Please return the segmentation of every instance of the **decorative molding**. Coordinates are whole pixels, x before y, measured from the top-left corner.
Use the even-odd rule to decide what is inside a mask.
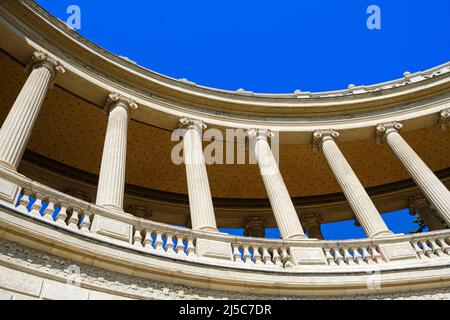
[[[201,120],[194,119],[187,117],[181,117],[179,121],[179,128],[188,129],[195,129],[200,131],[207,129],[207,125]]]
[[[439,125],[442,131],[448,131],[450,126],[450,108],[440,112],[440,114]]]
[[[137,103],[131,98],[127,97],[115,92],[109,94],[104,108],[104,115],[108,115],[111,110],[115,107],[120,105],[126,109],[129,115],[131,115],[138,107]]]
[[[34,53],[25,69],[27,73],[30,73],[33,69],[41,67],[46,67],[52,74],[54,78],[57,74],[64,74],[66,70],[65,69],[61,63],[57,60],[51,57],[47,54],[41,51],[36,51]]]
[[[437,289],[400,293],[366,295],[318,297],[309,296],[299,297],[275,296],[226,292],[189,287],[167,283],[112,272],[100,268],[78,263],[74,261],[46,253],[5,240],[0,238],[0,265],[46,279],[50,279],[63,283],[70,283],[81,288],[88,288],[97,292],[101,292],[134,299],[183,300],[205,300],[209,299],[224,300],[231,299],[254,300],[264,299],[269,300],[321,300],[325,299],[336,300],[345,300],[349,299],[360,300],[389,300],[396,299],[403,300],[407,299],[418,300],[450,300],[450,288]],[[9,283],[11,287],[15,283]]]
[[[403,128],[403,124],[399,122],[390,122],[386,123],[378,124],[376,128],[375,135],[375,139],[377,144],[381,144],[386,141],[385,140],[388,134],[393,131],[399,131]]]
[[[321,130],[318,130],[313,133],[312,137],[312,145],[313,151],[317,152],[321,150],[323,141],[327,138],[330,138],[334,140],[338,138],[341,134],[339,132],[331,129],[325,129]]]

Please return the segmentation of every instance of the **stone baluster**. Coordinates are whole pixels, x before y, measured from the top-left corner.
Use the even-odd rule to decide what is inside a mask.
[[[76,207],[71,207],[70,211],[72,212],[68,221],[68,227],[71,229],[75,230],[79,230],[79,226],[81,209],[80,209]]]
[[[90,232],[91,221],[92,221],[90,212],[87,210],[83,210],[82,216],[80,224],[80,230],[84,232]]]
[[[68,216],[67,211],[70,205],[64,202],[59,202],[60,211],[59,212],[56,218],[56,223],[62,226],[66,226],[67,225],[66,221]]]
[[[239,263],[243,262],[242,257],[242,255],[239,249],[239,244],[234,244],[233,247],[233,258],[235,262],[239,262]]]
[[[253,251],[253,257],[254,263],[258,265],[259,264],[263,264],[262,260],[262,256],[259,250],[259,247],[255,246],[252,247]]]
[[[439,213],[446,223],[448,225],[450,225],[450,192],[444,185],[428,167],[425,163],[415,152],[402,137],[399,132],[403,125],[397,122],[393,122],[378,125],[376,129],[376,137],[378,143],[387,142],[387,143],[409,173],[412,178],[425,196]]]
[[[54,221],[53,218],[53,216],[56,210],[57,205],[57,201],[55,198],[49,197],[48,196],[47,203],[48,203],[47,207],[43,213],[43,218],[49,221]]]
[[[29,207],[33,197],[35,196],[35,192],[30,189],[26,188],[23,188],[22,193],[22,195],[17,205],[19,208],[20,209],[28,213],[30,208]]]
[[[145,228],[144,233],[143,245],[145,249],[149,249],[154,250],[153,245],[152,230],[148,228]]]
[[[267,247],[265,245],[262,249],[263,253],[262,254],[262,262],[266,265],[272,265],[272,258]]]
[[[207,127],[202,121],[186,118],[182,118],[179,125],[186,130],[183,140],[183,144],[184,160],[186,171],[191,219],[193,230],[197,230],[209,232],[217,232],[217,228],[210,187],[203,153],[202,140],[202,131]]]
[[[156,231],[156,237],[154,245],[156,251],[164,252],[163,243],[162,235],[161,231]]]
[[[325,253],[325,257],[328,263],[328,265],[332,266],[337,265],[335,261],[335,259],[333,255],[332,254],[332,249],[330,248],[324,248]]]
[[[248,139],[256,139],[255,143],[250,143],[254,149],[254,152],[260,169],[260,173],[264,183],[280,233],[283,239],[297,240],[306,238],[304,231],[302,227],[296,211],[278,167],[267,139],[274,135],[269,130],[257,129],[251,129],[247,131]]]
[[[39,217],[41,217],[41,211],[43,207],[43,200],[45,203],[46,198],[47,197],[43,194],[39,192],[36,192],[34,196],[35,200],[31,207],[30,214]]]
[[[175,253],[174,249],[173,236],[171,233],[166,233],[166,245],[165,249],[167,253],[173,254]]]
[[[116,93],[111,93],[108,98],[104,111],[109,116],[105,139],[99,179],[96,202],[97,205],[114,210],[123,211],[123,206],[125,182],[126,157],[127,145],[127,133],[129,116],[133,110],[137,108],[137,104],[130,99]]]
[[[192,237],[188,237],[187,240],[187,245],[186,252],[187,256],[194,256],[195,254],[195,250],[194,239]]]
[[[176,248],[175,250],[178,255],[185,255],[185,245],[183,241],[184,237],[183,235],[177,235],[176,238]]]
[[[133,244],[134,246],[138,248],[142,248],[144,247],[142,243],[143,241],[142,235],[142,231],[141,227],[137,226],[134,226]]]
[[[243,257],[244,263],[248,263],[246,264],[252,263],[251,254],[249,250],[249,246],[245,244],[245,245],[242,246],[243,252]]]
[[[333,130],[320,130],[313,133],[313,145],[315,150],[322,150],[328,163],[338,182],[345,196],[355,215],[368,237],[372,238],[391,235],[392,233],[387,227],[378,211],[359,180],[337,145],[335,139],[339,137],[339,133]]]
[[[0,164],[13,170],[16,170],[22,157],[44,101],[48,90],[58,73],[64,73],[65,71],[61,64],[46,54],[38,51],[34,53],[27,69],[31,71],[27,80],[21,90],[0,130]]]
[[[368,264],[375,264],[375,260],[374,262],[372,255],[369,253],[368,248],[369,247],[363,246],[361,247],[362,253],[362,257],[364,262]]]
[[[278,251],[278,248],[272,248],[272,261],[275,266],[283,266],[282,259]]]

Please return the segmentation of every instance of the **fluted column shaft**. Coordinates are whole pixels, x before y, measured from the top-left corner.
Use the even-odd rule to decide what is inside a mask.
[[[64,72],[64,68],[55,60],[40,52],[35,52],[29,65],[30,73],[27,80],[18,96],[0,130],[0,164],[16,171],[27,145],[35,123],[37,119],[48,90],[56,74]]]
[[[402,127],[401,123],[394,123],[382,124],[377,127],[377,132],[380,139],[379,141],[386,141],[394,153],[396,155],[425,196],[442,217],[449,226],[450,224],[450,192],[428,167],[425,163],[415,152],[402,137],[399,132]]]
[[[105,139],[102,159],[97,193],[96,204],[108,208],[123,211],[123,206],[125,183],[126,160],[127,142],[127,135],[129,115],[132,110],[136,108],[136,104],[131,100],[116,94],[110,94],[105,111],[109,115],[107,129]]]
[[[250,138],[257,138],[254,147],[255,154],[260,170],[261,176],[263,180],[271,205],[281,235],[283,239],[299,239],[306,238],[305,234],[290,196],[268,142],[268,137],[272,134],[267,130],[252,130],[247,131]]]
[[[216,232],[217,228],[210,187],[203,153],[202,138],[202,132],[207,126],[200,121],[186,118],[182,118],[180,121],[182,127],[186,129],[184,136],[183,143],[184,160],[186,171],[191,220],[193,230]]]
[[[366,234],[369,238],[393,234],[387,227],[378,211],[359,180],[335,142],[335,138],[339,136],[338,132],[331,130],[325,130],[323,131],[318,131],[314,133],[314,139],[317,146],[322,149],[326,159],[355,215]]]

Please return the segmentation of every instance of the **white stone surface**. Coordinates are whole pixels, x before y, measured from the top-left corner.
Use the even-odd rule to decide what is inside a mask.
[[[128,120],[130,112],[138,106],[133,101],[117,94],[110,94],[105,110],[109,115],[107,130],[105,138],[97,195],[96,204],[105,207],[118,210],[123,212],[123,206],[125,183],[127,140]]]
[[[0,164],[15,170],[18,166],[24,152],[48,90],[57,72],[63,73],[64,69],[58,62],[50,58],[45,54],[41,52],[35,52],[29,66],[31,72],[9,113],[0,130]]]
[[[314,132],[313,137],[315,148],[322,150],[342,190],[358,221],[361,225],[367,236],[371,238],[381,236],[385,236],[393,233],[388,229],[376,207],[373,203],[359,180],[335,142],[335,138],[339,137],[339,133],[333,130],[321,130]]]
[[[448,225],[450,225],[450,192],[429,168],[426,164],[407,143],[400,134],[399,131],[402,127],[403,124],[396,122],[377,125],[377,134],[379,138],[379,141],[386,141],[394,153],[399,159],[425,196],[439,213]]]
[[[207,127],[200,121],[186,118],[181,118],[180,124],[186,131],[183,139],[184,149],[183,148],[187,180],[189,201],[192,227],[193,230],[208,231],[217,232],[217,227],[210,188],[203,152],[202,141],[202,130]]]
[[[232,253],[231,244],[223,242],[205,239],[198,239],[196,243],[196,255],[200,257],[211,258],[217,259],[232,260]]]
[[[281,235],[283,239],[302,239],[306,238],[305,234],[290,196],[268,142],[268,137],[272,134],[267,130],[260,130],[252,129],[247,132],[250,139],[256,139],[255,143],[249,143],[254,146],[254,151],[259,167],[261,176],[263,180],[271,205]]]

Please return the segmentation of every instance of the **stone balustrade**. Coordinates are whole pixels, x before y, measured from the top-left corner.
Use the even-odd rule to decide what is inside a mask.
[[[21,189],[10,205],[23,214],[67,231],[74,232],[100,240],[109,241],[115,244],[154,255],[162,255],[166,257],[200,262],[205,261],[227,267],[274,271],[306,269],[313,266],[317,270],[332,268],[368,268],[378,265],[388,265],[398,263],[418,263],[432,259],[450,259],[450,231],[445,230],[413,235],[394,235],[376,239],[372,238],[340,241],[310,240],[281,240],[232,236],[224,233],[207,233],[147,220],[88,203],[45,186],[7,169],[0,169],[0,179],[16,184]],[[199,255],[196,246],[198,240],[207,240],[230,245],[230,261],[225,261],[223,257],[205,256]],[[119,237],[112,233],[100,232],[94,228],[94,221],[100,218],[108,220],[115,227],[126,229],[127,238]],[[396,249],[386,254],[386,248],[394,246]]]

